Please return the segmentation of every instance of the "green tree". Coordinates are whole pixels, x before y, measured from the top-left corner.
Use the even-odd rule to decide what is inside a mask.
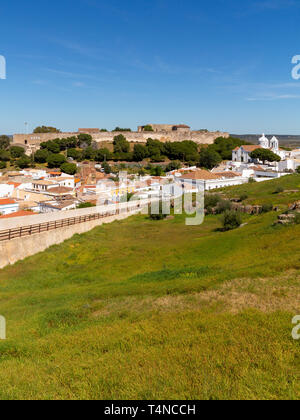
[[[148,150],[148,154],[152,161],[156,162],[160,162],[164,160],[163,156],[164,152],[164,144],[158,140],[149,138],[147,141],[147,142],[146,146]]]
[[[63,163],[60,167],[61,171],[67,174],[71,175],[75,175],[77,172],[77,166],[76,164],[65,162],[67,163]]]
[[[11,146],[10,149],[10,153],[12,158],[18,158],[22,157],[25,153],[25,149],[23,147],[17,146]]]
[[[199,159],[198,149],[198,145],[195,142],[187,140],[186,141],[178,142],[169,142],[165,143],[164,148],[164,152],[169,159],[174,160],[179,160],[181,161],[188,162],[192,161],[197,162]]]
[[[39,126],[35,128],[33,132],[36,133],[60,133],[60,129],[59,131],[58,129],[54,127],[44,126]]]
[[[50,153],[47,159],[48,167],[51,168],[60,168],[62,164],[64,164],[66,161],[66,159],[64,155],[60,154],[54,154]]]
[[[272,150],[261,148],[259,148],[255,150],[250,154],[251,159],[258,160],[262,161],[263,163],[268,162],[280,162],[281,160],[280,156],[279,156],[271,151]]]
[[[104,148],[97,150],[95,156],[95,160],[98,162],[103,162],[110,159],[111,157],[111,153],[107,148]]]
[[[82,133],[77,136],[78,141],[77,146],[81,148],[85,148],[91,146],[92,142],[92,138],[93,139],[91,135]]]
[[[106,162],[103,162],[102,167],[105,173],[105,174],[109,174],[111,173],[111,169],[110,165]]]
[[[95,160],[96,152],[97,151],[90,146],[85,149],[84,148],[83,155],[83,159],[86,160]]]
[[[123,128],[117,127],[112,131],[115,132],[131,132],[131,129],[129,128]]]
[[[42,141],[41,146],[40,144],[41,149],[46,149],[50,152],[55,154],[60,152],[60,146],[59,142],[54,140],[49,140],[51,141],[43,142]]]
[[[180,161],[179,160],[176,160],[172,161],[168,164],[166,168],[166,172],[169,172],[180,169],[182,166]]]
[[[7,150],[10,145],[10,138],[6,135],[1,135],[0,138],[0,149],[3,150]]]
[[[49,153],[50,152],[46,149],[39,149],[34,155],[34,161],[38,163],[46,163]]]
[[[0,150],[0,160],[3,161],[7,162],[10,161],[11,156],[9,151],[7,150]]]
[[[143,131],[148,132],[153,132],[154,131],[152,126],[151,125],[147,125],[143,127]]]
[[[162,176],[163,174],[163,170],[161,166],[154,166],[156,167],[152,167],[151,171],[150,171],[152,176]]]
[[[114,147],[114,153],[128,153],[130,150],[130,145],[126,138],[126,137],[121,134],[119,135],[114,137],[113,143]]]
[[[20,168],[22,169],[30,167],[32,164],[32,163],[31,159],[27,156],[23,155],[25,156],[20,157],[16,162],[16,165]]]
[[[216,139],[215,138],[214,144],[208,146],[208,149],[216,152],[221,156],[222,160],[231,160],[232,158],[232,151],[237,147],[248,144],[252,144],[247,142],[246,142],[238,138],[229,137],[229,138],[220,137]]]
[[[208,148],[204,148],[200,151],[199,166],[207,169],[211,169],[218,165],[218,164],[222,162],[222,158],[219,153],[215,151]]]
[[[138,162],[142,161],[146,158],[148,157],[148,150],[146,146],[138,144],[137,143],[134,147],[133,156],[133,161]]]
[[[71,158],[78,162],[81,162],[83,159],[83,154],[82,150],[79,150],[75,148],[71,148],[67,150],[67,157]]]

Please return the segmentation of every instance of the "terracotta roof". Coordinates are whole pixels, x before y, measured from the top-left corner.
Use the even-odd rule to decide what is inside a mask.
[[[38,214],[30,211],[19,211],[17,212],[6,215],[0,216],[0,219],[9,218],[20,217],[27,216],[31,216],[36,214]]]
[[[215,172],[214,174],[220,178],[222,177],[227,178],[233,178],[241,176],[242,175],[232,171],[224,171],[222,172]]]
[[[44,186],[51,185],[55,185],[56,183],[51,181],[43,180],[39,180],[37,181],[33,181],[33,184],[38,185],[46,185]]]
[[[181,177],[182,179],[203,180],[214,179],[218,179],[219,177],[212,173],[208,171],[204,170],[197,170],[197,171],[190,173],[186,175],[182,175]]]
[[[49,194],[50,193],[58,194],[69,193],[73,191],[73,189],[72,188],[64,187],[55,187],[48,190]]]
[[[248,152],[253,152],[255,150],[263,148],[259,145],[243,145],[240,147],[244,148],[242,149]]]
[[[16,201],[11,199],[0,199],[0,206],[3,205],[16,204]]]
[[[16,188],[21,185],[21,183],[13,182],[9,182],[6,184],[11,185],[12,185]]]

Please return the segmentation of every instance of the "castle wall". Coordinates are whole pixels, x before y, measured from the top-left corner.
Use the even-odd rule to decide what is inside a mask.
[[[93,140],[97,142],[101,148],[101,143],[108,142],[113,142],[113,140],[116,135],[123,134],[129,142],[140,143],[146,143],[148,138],[154,138],[164,142],[174,142],[178,141],[191,140],[199,144],[212,144],[217,137],[229,137],[229,133],[219,132],[189,131],[183,130],[172,131],[168,130],[163,130],[159,132],[103,132],[92,134]],[[43,133],[41,134],[15,134],[13,138],[13,144],[28,146],[26,147],[33,146],[38,148],[41,143],[58,138],[65,138],[78,135],[78,133]]]

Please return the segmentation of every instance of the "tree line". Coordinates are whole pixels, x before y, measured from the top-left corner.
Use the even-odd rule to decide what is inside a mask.
[[[168,142],[164,143],[156,139],[148,138],[146,144],[135,144],[132,151],[129,143],[124,134],[118,134],[113,139],[113,152],[106,148],[98,148],[98,145],[89,134],[81,134],[65,138],[58,138],[41,143],[40,149],[30,157],[25,155],[25,150],[19,146],[10,146],[10,139],[6,136],[0,136],[0,169],[6,168],[7,162],[20,168],[25,168],[36,164],[47,164],[49,168],[61,168],[65,173],[75,174],[77,170],[76,164],[71,162],[93,161],[103,163],[108,161],[121,162],[144,162],[157,163],[169,161],[167,169],[172,170],[178,169],[182,163],[207,169],[213,168],[225,160],[232,160],[232,150],[248,143],[240,139],[231,137],[227,138],[221,137],[217,138],[212,145],[201,145],[189,140],[178,142]],[[268,150],[258,149],[252,153],[251,157],[266,161],[277,161],[279,157]]]

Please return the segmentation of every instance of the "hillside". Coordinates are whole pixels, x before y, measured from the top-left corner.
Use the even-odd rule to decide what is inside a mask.
[[[272,212],[257,216],[244,216],[245,226],[229,232],[219,232],[220,216],[207,216],[202,226],[189,227],[184,224],[184,216],[176,216],[174,220],[152,221],[145,216],[139,216],[99,227],[84,235],[77,235],[64,243],[0,271],[0,314],[7,318],[7,340],[0,342],[0,399],[165,399],[259,399],[300,399],[300,342],[291,339],[292,318],[300,312],[300,225],[272,226],[278,214]],[[300,198],[300,175],[291,175],[275,181],[244,185],[224,190],[225,194],[232,197],[244,193],[248,194],[247,202],[255,204],[270,202],[285,209],[288,204]],[[279,185],[285,192],[274,194]]]

